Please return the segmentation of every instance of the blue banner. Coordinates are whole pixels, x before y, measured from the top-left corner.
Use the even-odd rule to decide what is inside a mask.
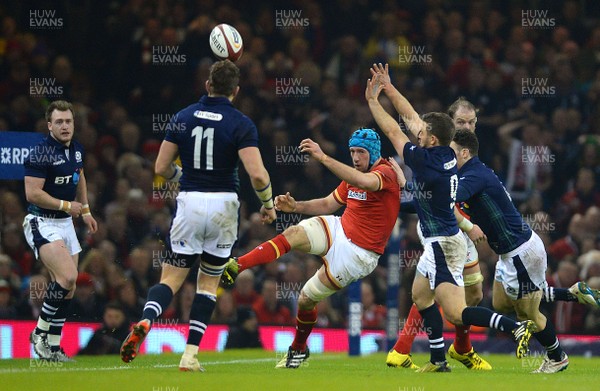
[[[0,180],[22,180],[24,177],[24,170],[23,161],[29,156],[30,150],[44,138],[46,137],[46,134],[31,132],[22,132],[0,131]]]
[[[349,349],[349,356],[360,356],[361,352],[361,341],[362,319],[361,281],[360,279],[351,283],[348,287],[348,306],[349,304],[348,313],[348,327]]]

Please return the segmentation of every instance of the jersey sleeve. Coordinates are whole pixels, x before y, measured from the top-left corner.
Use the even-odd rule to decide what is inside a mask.
[[[421,148],[416,145],[409,142],[404,145],[403,155],[405,162],[413,171],[418,171],[424,164],[428,157],[428,153],[425,148]]]
[[[466,201],[476,194],[482,190],[485,185],[483,178],[479,178],[474,175],[460,176],[459,178],[457,190],[456,202],[462,202]]]
[[[245,116],[236,130],[235,135],[236,144],[238,149],[242,149],[248,147],[258,147],[258,131],[254,123],[248,118]]]
[[[181,131],[173,131],[180,128],[181,127],[175,124],[179,123],[179,118],[180,114],[179,112],[174,116],[173,116],[169,122],[164,140],[179,145],[179,137],[181,133]]]
[[[48,171],[48,161],[53,160],[47,158],[40,154],[39,150],[44,150],[44,148],[31,148],[30,154],[24,162],[25,173],[24,176],[27,176],[41,178],[46,178]]]
[[[338,203],[342,205],[346,205],[347,201],[348,189],[348,184],[344,181],[342,181],[338,187],[334,190],[332,194],[333,194],[334,198]]]
[[[383,165],[379,165],[371,172],[376,175],[379,179],[380,183],[379,187],[377,191],[380,191],[386,189],[391,189],[394,187],[398,188],[399,186],[396,174],[393,169],[389,166]]]

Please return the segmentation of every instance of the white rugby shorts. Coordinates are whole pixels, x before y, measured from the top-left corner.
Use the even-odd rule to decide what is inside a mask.
[[[547,254],[542,239],[533,231],[530,239],[514,250],[508,253],[499,256],[499,260],[496,265],[495,280],[500,282],[503,286],[505,292],[513,301],[521,298],[528,293],[543,289],[547,286],[546,278],[547,260]]]
[[[78,254],[82,250],[75,231],[72,218],[56,218],[42,217],[29,214],[24,219],[23,226],[25,235],[27,242],[34,252],[37,259],[39,259],[39,249],[42,245],[59,240],[63,240],[69,253],[72,255]]]
[[[442,236],[426,238],[422,238],[423,241],[424,251],[419,260],[417,266],[417,271],[429,280],[430,289],[433,290],[442,283],[447,282],[459,286],[464,286],[463,275],[462,275],[467,255],[467,244],[461,231],[452,236]],[[421,227],[418,227],[419,232]]]
[[[176,253],[188,255],[207,253],[217,257],[226,258],[230,256],[233,245],[237,239],[239,201],[236,193],[222,192],[180,192],[177,197],[177,207],[170,231],[170,239],[171,249]]]
[[[367,276],[376,268],[380,255],[372,251],[364,249],[353,243],[346,235],[342,226],[340,216],[316,216],[312,219],[318,219],[321,223],[323,228],[323,232],[326,236],[328,247],[328,251],[322,258],[324,263],[327,276],[334,286],[342,288],[348,285],[352,282]]]

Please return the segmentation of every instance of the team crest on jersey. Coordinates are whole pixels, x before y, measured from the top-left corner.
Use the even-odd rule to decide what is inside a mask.
[[[367,200],[367,193],[365,192],[350,190],[348,190],[348,194],[347,198],[351,199],[364,200],[362,201]]]
[[[457,162],[457,161],[455,157],[452,161],[445,163],[444,164],[444,169],[447,170],[448,170],[456,166]]]
[[[220,121],[223,119],[223,115],[219,113],[217,113],[206,111],[202,111],[198,110],[194,112],[194,116],[198,118],[210,120],[215,121]]]
[[[76,151],[75,155],[76,161],[77,163],[82,162],[82,156],[80,151]]]

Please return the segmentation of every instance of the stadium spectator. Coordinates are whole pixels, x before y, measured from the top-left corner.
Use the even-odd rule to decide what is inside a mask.
[[[263,282],[263,286],[261,291],[261,295],[252,306],[252,308],[256,314],[259,324],[270,325],[292,325],[294,320],[289,309],[278,300],[277,295],[277,281],[269,279]]]
[[[119,353],[121,342],[127,335],[129,326],[129,322],[121,305],[116,302],[110,302],[104,308],[101,327],[95,331],[85,347],[79,350],[78,355],[113,355]]]
[[[219,295],[215,310],[211,319],[211,323],[218,324],[224,324],[228,325],[234,323],[236,319],[236,303],[231,291],[223,289]]]
[[[362,315],[362,327],[366,329],[384,329],[387,311],[384,306],[376,304],[372,285],[364,280],[361,285],[361,290],[362,306],[363,310]]]
[[[258,329],[258,323],[256,315],[250,307],[241,307],[237,309],[237,316],[236,323],[230,326],[225,349],[256,348],[263,348]]]
[[[95,286],[93,278],[89,273],[81,272],[78,276],[76,282],[78,288],[70,305],[67,318],[70,319],[81,322],[91,322],[102,320],[103,308],[106,302],[103,296],[95,293]]]
[[[17,311],[13,301],[12,291],[10,286],[8,282],[0,278],[0,319],[15,319],[17,315]]]
[[[231,293],[232,293],[235,304],[236,307],[247,306],[252,306],[259,298],[259,294],[254,290],[255,282],[254,273],[252,270],[248,270],[248,272],[241,274]]]

